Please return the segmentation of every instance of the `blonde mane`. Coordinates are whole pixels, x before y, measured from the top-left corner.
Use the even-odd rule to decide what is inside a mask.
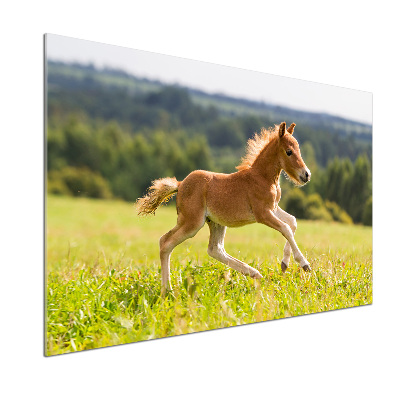
[[[251,168],[254,162],[265,147],[278,133],[279,126],[275,125],[275,127],[267,129],[262,127],[260,134],[256,133],[254,134],[253,138],[249,139],[247,143],[246,153],[244,157],[242,157],[240,165],[236,166],[236,169],[240,171]]]

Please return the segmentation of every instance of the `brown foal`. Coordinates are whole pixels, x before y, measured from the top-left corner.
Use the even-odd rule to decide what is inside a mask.
[[[177,192],[177,225],[160,238],[160,250],[162,285],[162,294],[171,289],[170,280],[170,256],[173,249],[179,244],[195,235],[207,221],[210,231],[208,254],[212,257],[234,269],[254,278],[263,277],[258,271],[247,264],[227,254],[224,248],[224,238],[227,227],[237,227],[256,222],[261,223],[279,231],[287,240],[281,265],[283,273],[287,270],[292,250],[295,259],[305,271],[310,271],[310,265],[299,249],[294,238],[296,227],[296,218],[282,210],[278,205],[281,195],[279,180],[282,169],[296,185],[303,185],[310,180],[311,174],[301,157],[299,145],[293,135],[295,125],[293,122],[287,130],[286,123],[282,123],[268,130],[264,129],[248,141],[247,152],[238,168],[238,172],[230,174],[215,173],[201,170],[192,171],[183,181],[179,182],[174,178],[162,178],[153,182],[146,196],[137,200],[137,210],[139,215],[154,214],[158,206],[168,200]]]

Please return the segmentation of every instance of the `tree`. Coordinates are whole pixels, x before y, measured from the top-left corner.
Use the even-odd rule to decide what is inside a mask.
[[[331,221],[332,217],[328,211],[325,207],[324,203],[321,197],[318,193],[313,193],[306,198],[305,207],[305,218],[313,220],[320,220]]]
[[[112,197],[112,195],[108,183],[101,175],[86,168],[66,167],[59,171],[53,171],[48,174],[48,189],[50,193],[63,194],[71,194],[77,197],[108,198]]]
[[[306,218],[306,195],[298,188],[293,188],[288,195],[286,201],[285,208],[288,213],[293,215],[297,218],[302,219]]]
[[[353,176],[351,182],[351,195],[349,201],[348,209],[351,216],[355,222],[362,222],[364,209],[368,199],[372,193],[371,176],[371,167],[368,158],[364,155],[358,157],[354,165],[354,171]]]
[[[372,206],[372,196],[370,196],[366,203],[364,207],[363,216],[363,221],[362,219],[363,224],[368,226],[372,226],[372,220],[373,218],[372,213],[373,215]]]
[[[244,136],[242,132],[238,123],[233,120],[227,119],[220,119],[210,126],[207,132],[207,136],[209,140],[210,146],[223,147],[231,147],[236,148],[244,146],[245,140]]]

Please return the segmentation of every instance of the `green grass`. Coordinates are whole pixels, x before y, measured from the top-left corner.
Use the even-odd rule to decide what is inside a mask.
[[[244,276],[207,256],[208,230],[206,225],[196,236],[177,247],[171,256],[171,273],[173,292],[165,299],[160,298],[160,270],[158,256],[158,238],[176,224],[176,213],[174,207],[161,207],[155,217],[138,218],[132,204],[122,202],[48,196],[47,205],[47,354],[52,355],[187,333],[368,304],[372,303],[372,229],[368,227],[306,221],[298,221],[296,239],[300,248],[311,263],[313,273],[305,273],[292,261],[287,274],[280,273],[280,263],[285,241],[281,235],[269,228],[257,224],[235,229],[228,229],[225,241],[226,250],[232,255],[259,269],[264,277],[260,282]]]

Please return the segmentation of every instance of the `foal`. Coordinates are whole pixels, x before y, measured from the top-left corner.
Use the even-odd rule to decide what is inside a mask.
[[[192,171],[183,181],[179,182],[174,178],[164,178],[153,181],[146,196],[137,200],[137,210],[139,215],[154,214],[159,205],[168,200],[177,192],[177,225],[160,238],[160,250],[162,285],[162,294],[171,289],[170,280],[170,256],[173,249],[179,244],[195,235],[207,221],[210,231],[208,254],[212,257],[234,269],[254,278],[263,278],[259,272],[245,263],[227,254],[224,248],[224,238],[227,227],[237,227],[256,222],[261,223],[277,230],[287,239],[280,268],[285,272],[289,264],[291,249],[295,259],[305,271],[310,271],[310,265],[299,249],[295,241],[296,219],[278,206],[281,195],[279,176],[283,169],[296,185],[303,185],[310,180],[311,174],[301,157],[299,145],[293,135],[295,125],[293,122],[288,129],[283,121],[279,126],[267,130],[263,128],[261,132],[248,141],[247,152],[238,168],[238,172],[230,174],[215,173],[201,170]]]

